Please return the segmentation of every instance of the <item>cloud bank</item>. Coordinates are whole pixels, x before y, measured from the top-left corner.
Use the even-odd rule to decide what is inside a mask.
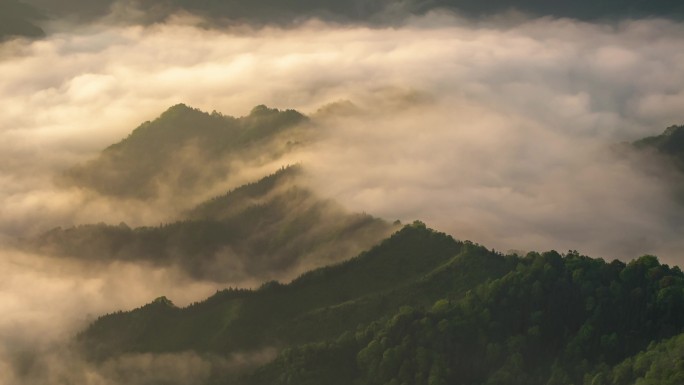
[[[55,188],[53,176],[127,135],[135,127],[177,103],[237,116],[247,114],[257,103],[279,108],[294,108],[311,115],[323,139],[289,161],[304,161],[319,192],[342,202],[347,208],[393,219],[421,219],[437,229],[499,249],[575,249],[593,256],[628,259],[644,253],[657,253],[666,262],[680,264],[682,210],[661,178],[642,171],[643,157],[614,151],[614,144],[654,134],[684,119],[684,25],[662,20],[627,21],[609,25],[545,18],[510,22],[503,17],[470,22],[450,14],[434,13],[411,20],[401,28],[370,28],[333,25],[312,21],[292,29],[238,27],[221,31],[198,28],[195,20],[179,18],[173,22],[145,27],[91,26],[32,42],[15,40],[0,45],[0,112],[0,240],[6,241],[56,226],[90,222],[157,224],[166,216],[155,207],[110,201],[81,190]],[[25,382],[20,370],[35,341],[46,355],[88,320],[83,316],[138,306],[163,293],[179,304],[203,298],[215,288],[202,282],[179,281],[173,271],[130,265],[113,265],[104,271],[2,250],[1,309],[12,316],[0,322],[0,373],[10,373],[0,383]],[[112,369],[93,376],[91,383],[117,383]],[[186,373],[204,375],[202,359]],[[169,360],[147,357],[150,365],[165,366]]]
[[[655,133],[682,119],[680,107],[684,101],[684,26],[664,20],[631,21],[610,25],[541,18],[510,24],[491,19],[474,23],[451,15],[435,13],[415,19],[403,28],[338,27],[313,21],[295,29],[241,27],[224,31],[206,30],[182,23],[126,28],[96,27],[31,43],[16,41],[3,45],[0,68],[8,80],[0,86],[0,106],[5,113],[0,125],[3,189],[3,229],[35,229],[102,218],[142,224],[164,218],[135,208],[127,211],[109,209],[109,202],[92,201],[73,191],[55,191],[48,176],[91,155],[176,102],[184,102],[204,110],[242,116],[259,103],[313,113],[324,104],[346,99],[371,112],[362,116],[341,118],[344,124],[328,130],[330,148],[308,160],[328,193],[352,208],[390,217],[418,217],[459,237],[470,238],[497,248],[561,248],[570,246],[603,256],[628,258],[643,252],[670,250],[671,220],[662,217],[673,212],[665,188],[605,154],[609,145]],[[89,215],[73,215],[86,201]],[[401,185],[403,199],[384,199],[396,194]],[[639,248],[625,247],[629,239]],[[602,219],[600,227],[590,213]],[[389,153],[399,161],[386,161]]]
[[[111,380],[117,378],[116,367],[127,367],[147,365],[151,367],[159,366],[172,358],[147,359],[142,361],[130,358],[121,362],[109,362],[100,368],[87,363],[73,350],[69,348],[67,342],[97,316],[122,309],[130,309],[151,301],[162,293],[166,293],[182,306],[211,294],[219,287],[209,282],[191,282],[179,271],[172,269],[152,268],[126,263],[113,263],[107,266],[87,267],[73,261],[55,259],[8,250],[0,250],[0,307],[3,313],[0,330],[0,383],[11,385],[42,383],[46,384],[71,383],[97,384],[140,383],[122,378],[120,382]],[[182,379],[210,364],[197,357],[185,361],[184,365],[175,365],[177,379]],[[191,368],[181,373],[182,367]]]

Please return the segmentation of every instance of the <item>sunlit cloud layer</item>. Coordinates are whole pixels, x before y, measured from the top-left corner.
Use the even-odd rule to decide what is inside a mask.
[[[325,150],[328,157],[343,157],[350,147],[358,148],[366,169],[396,176],[396,181],[417,196],[432,197],[435,179],[449,195],[412,205],[411,214],[453,233],[503,248],[514,246],[500,240],[519,236],[522,230],[507,234],[506,212],[521,209],[513,218],[531,225],[522,228],[529,235],[522,238],[525,248],[564,247],[563,237],[581,248],[608,256],[633,256],[628,248],[593,247],[593,229],[585,236],[569,236],[565,228],[586,228],[588,217],[576,215],[578,210],[544,195],[556,209],[543,214],[529,211],[502,196],[466,195],[463,191],[481,189],[489,174],[503,189],[525,184],[528,188],[564,182],[559,173],[579,177],[576,168],[584,167],[596,175],[572,182],[582,188],[563,190],[588,212],[594,203],[609,211],[603,226],[621,228],[609,218],[620,219],[624,212],[599,201],[606,199],[646,212],[637,214],[658,223],[663,208],[652,212],[642,200],[655,193],[662,206],[665,193],[648,181],[638,179],[629,168],[583,153],[593,146],[604,147],[658,132],[682,119],[680,106],[684,104],[684,28],[679,24],[657,20],[623,22],[616,25],[597,25],[566,20],[540,19],[498,25],[494,20],[474,24],[449,15],[433,14],[398,28],[339,27],[313,22],[293,30],[236,28],[228,31],[204,30],[182,22],[148,27],[114,28],[94,27],[75,33],[62,33],[37,42],[14,41],[3,46],[0,68],[6,80],[0,84],[0,106],[5,114],[0,124],[4,201],[20,202],[4,208],[4,228],[29,217],[33,228],[40,228],[39,218],[30,215],[36,206],[44,219],[56,215],[53,225],[82,198],[73,192],[53,192],[48,176],[122,138],[142,121],[153,118],[173,103],[183,102],[202,109],[236,115],[244,115],[257,103],[311,113],[328,103],[346,99],[377,114],[350,121],[330,132],[339,147]],[[357,197],[371,187],[378,195],[392,194],[373,173],[337,176],[338,169],[318,173],[336,177],[332,193],[348,206],[394,217],[406,214],[406,204],[387,207]],[[376,162],[373,150],[364,148],[364,127],[391,152],[414,144],[412,132],[421,132],[420,146],[400,158],[427,171],[417,175],[400,163]],[[472,177],[450,183],[449,168],[474,170],[487,166]],[[654,190],[613,198],[610,191],[630,191],[631,184]],[[644,232],[637,226],[634,231],[662,246],[661,231]],[[582,195],[588,184],[608,191],[597,196]],[[108,218],[107,202],[91,207],[90,213],[101,211],[103,220]],[[548,234],[559,216],[568,224]],[[537,197],[527,196],[530,207],[537,207]],[[460,222],[469,223],[477,232],[467,232]],[[489,161],[469,157],[460,147]],[[636,253],[652,249],[646,242]],[[431,212],[439,212],[442,219],[432,218]],[[420,109],[406,109],[419,103]]]
[[[353,211],[363,211],[392,220],[421,219],[439,230],[501,250],[575,249],[596,257],[628,259],[644,253],[657,253],[666,263],[680,263],[682,210],[660,178],[643,171],[644,158],[615,150],[616,144],[661,132],[665,127],[684,121],[684,26],[663,20],[626,21],[612,26],[546,18],[511,22],[500,17],[472,23],[452,15],[434,14],[412,20],[400,28],[372,28],[331,25],[314,21],[292,29],[238,27],[224,31],[199,29],[188,19],[143,28],[93,26],[35,41],[14,40],[0,45],[0,242],[55,226],[91,222],[157,224],[165,215],[154,206],[109,201],[86,191],[57,188],[53,176],[126,136],[132,129],[179,101],[206,111],[241,116],[257,104],[296,109],[311,115],[323,139],[288,161],[302,160],[320,194],[336,199]],[[0,361],[1,383],[22,382],[21,376],[11,371],[17,350],[43,338],[51,342],[66,338],[87,322],[88,315],[138,306],[163,293],[181,304],[202,298],[216,288],[201,282],[177,281],[176,272],[135,265],[113,265],[100,272],[75,264],[3,251],[0,255],[0,310],[13,316],[0,321]],[[77,366],[84,383],[109,384],[104,373]],[[154,365],[167,365],[178,357],[144,358]],[[203,359],[189,373],[205,373]]]

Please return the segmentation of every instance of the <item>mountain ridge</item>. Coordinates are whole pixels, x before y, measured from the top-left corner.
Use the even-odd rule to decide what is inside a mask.
[[[237,378],[216,380],[240,384],[339,384],[430,383],[535,384],[612,383],[595,381],[631,363],[655,341],[667,341],[684,333],[684,275],[679,268],[660,264],[654,256],[644,256],[627,263],[588,258],[572,250],[563,255],[554,251],[521,255],[503,255],[469,242],[461,242],[415,221],[373,248],[348,261],[309,272],[288,284],[269,282],[257,290],[218,292],[207,300],[184,308],[174,308],[162,299],[135,311],[103,316],[78,336],[87,354],[100,360],[126,352],[162,352],[190,350],[218,354],[268,347],[279,351],[276,359]]]
[[[125,224],[113,225],[102,224],[53,229],[27,242],[26,246],[43,254],[80,259],[87,261],[109,262],[118,260],[149,263],[161,266],[177,266],[194,278],[226,282],[258,279],[262,280],[295,273],[304,266],[318,266],[352,257],[390,233],[394,225],[368,215],[350,213],[333,201],[320,198],[300,181],[304,176],[302,166],[289,166],[259,180],[242,186],[200,204],[175,221],[157,226],[130,227]]]
[[[168,109],[155,119],[141,124],[122,140],[107,147],[95,158],[85,163],[74,166],[65,172],[60,181],[64,185],[89,189],[103,195],[118,198],[143,200],[157,197],[161,194],[190,194],[199,188],[223,180],[236,171],[230,160],[249,159],[251,151],[256,151],[267,160],[275,160],[288,151],[292,144],[306,136],[306,132],[297,132],[297,128],[306,125],[308,118],[296,111],[272,109],[262,105],[255,107],[248,115],[238,118],[227,116],[214,112],[210,114],[178,103]]]

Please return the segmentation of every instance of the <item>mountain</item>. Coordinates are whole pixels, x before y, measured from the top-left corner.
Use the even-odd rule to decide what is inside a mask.
[[[681,373],[677,363],[666,359],[677,353],[684,329],[684,275],[679,268],[661,264],[651,255],[627,263],[590,258],[571,251],[564,255],[552,252],[505,256],[469,242],[460,242],[415,222],[351,261],[308,272],[287,285],[271,281],[257,290],[224,290],[203,302],[180,309],[164,298],[136,310],[102,316],[77,337],[86,355],[100,361],[130,352],[175,352],[188,350],[226,354],[269,347],[279,350],[277,359],[230,382],[247,384],[527,384],[608,384],[608,376],[629,371],[636,378],[654,370],[672,379]],[[219,384],[228,379],[214,379]]]
[[[684,171],[684,126],[673,125],[669,127],[660,135],[647,137],[634,142],[632,146],[642,150],[651,150],[666,157],[673,162],[674,165],[681,170]]]
[[[143,12],[118,14],[123,22],[153,23],[162,21],[177,12],[187,12],[202,17],[219,27],[228,24],[246,23],[259,25],[270,24],[290,25],[312,18],[349,23],[390,24],[404,21],[410,16],[443,10],[460,12],[472,17],[489,16],[506,11],[515,10],[535,16],[547,16],[594,20],[657,17],[681,20],[684,15],[684,4],[676,0],[656,0],[652,1],[630,0],[613,0],[599,1],[581,0],[572,2],[528,0],[494,0],[485,2],[472,0],[353,0],[344,2],[329,0],[291,0],[287,1],[269,0],[259,0],[247,2],[236,0],[90,0],[65,0],[57,3],[47,0],[30,0],[31,4],[41,7],[57,17],[87,21],[97,20],[110,13],[133,8]]]
[[[684,126],[673,125],[667,128],[662,134],[643,138],[632,143],[629,150],[636,149],[639,156],[638,162],[634,164],[635,168],[645,173],[651,177],[657,178],[671,189],[671,195],[673,199],[681,204],[684,204]]]
[[[526,384],[605,384],[604,370],[626,359],[639,360],[639,353],[661,339],[679,335],[684,331],[684,277],[679,269],[662,265],[653,257],[646,256],[627,264],[615,261],[610,263],[585,257],[572,252],[564,256],[550,252],[515,258],[514,267],[504,276],[479,285],[460,300],[446,299],[435,302],[432,308],[405,307],[388,320],[341,335],[337,339],[300,346],[282,352],[275,361],[256,371],[246,382],[250,384],[389,384]],[[666,377],[681,374],[677,361],[661,360]]]
[[[302,166],[283,167],[273,174],[205,202],[190,210],[178,221],[158,226],[131,228],[124,224],[116,225],[99,224],[53,229],[30,241],[29,247],[44,254],[105,262],[120,260],[149,263],[164,266],[177,266],[194,278],[214,280],[220,282],[254,280],[259,281],[296,275],[307,269],[350,258],[387,236],[395,226],[366,214],[352,214],[331,200],[321,199],[307,187]]]
[[[460,297],[467,288],[503,273],[508,268],[502,257],[475,246],[463,244],[444,234],[427,229],[423,224],[417,223],[405,227],[375,247],[348,261],[308,272],[286,285],[274,281],[266,283],[258,290],[227,290],[219,292],[205,301],[180,310],[165,300],[161,306],[158,301],[128,313],[119,313],[102,317],[88,328],[79,338],[91,355],[102,358],[126,352],[140,352],[179,351],[188,349],[225,353],[306,342],[332,337],[395,311],[399,306],[407,302],[419,305],[433,302],[432,296],[448,292]],[[475,269],[466,268],[478,255],[481,260]]]
[[[106,148],[97,158],[67,170],[60,183],[93,190],[100,194],[121,198],[148,199],[164,195],[176,197],[195,193],[227,178],[246,164],[261,165],[277,159],[297,145],[305,136],[303,127],[308,119],[303,115],[293,110],[282,111],[262,106],[255,107],[247,116],[236,118],[216,113],[206,113],[182,104],[170,108],[153,121],[144,123],[135,129],[127,138]]]
[[[44,16],[35,8],[25,3],[14,0],[0,0],[0,41],[13,37],[27,37],[32,38],[41,37],[45,35],[44,31],[40,27],[36,25],[36,22],[44,19]]]
[[[650,344],[647,350],[627,359],[614,367],[599,372],[592,377],[603,384],[610,385],[652,384],[665,385],[676,385],[684,383],[684,333],[657,344]]]

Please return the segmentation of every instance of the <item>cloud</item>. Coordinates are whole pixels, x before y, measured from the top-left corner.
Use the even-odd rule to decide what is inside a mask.
[[[674,250],[683,246],[677,235],[684,223],[682,208],[672,200],[672,191],[659,174],[646,174],[640,164],[645,158],[617,150],[604,141],[582,134],[553,129],[522,116],[493,111],[488,107],[460,98],[450,98],[436,103],[363,111],[343,116],[322,116],[320,124],[335,132],[313,149],[308,163],[320,190],[351,207],[361,208],[385,218],[398,218],[405,221],[423,217],[432,226],[446,231],[461,239],[469,239],[500,250],[562,250],[577,249],[596,257],[630,259],[645,253],[656,253],[670,262],[680,263]]]
[[[147,27],[92,27],[86,32],[57,34],[40,42],[4,44],[0,69],[8,78],[0,87],[0,106],[5,113],[0,128],[5,202],[13,202],[11,215],[3,215],[5,229],[27,217],[35,227],[42,221],[30,212],[34,206],[55,225],[84,198],[53,191],[47,176],[85,158],[127,134],[134,127],[178,102],[235,115],[245,115],[256,103],[312,113],[326,103],[347,99],[377,113],[349,120],[332,132],[332,141],[341,147],[325,149],[341,162],[359,160],[358,175],[336,175],[340,167],[318,172],[333,194],[350,207],[393,217],[407,215],[404,203],[392,210],[387,203],[377,206],[370,199],[350,198],[361,194],[396,195],[396,187],[380,186],[381,176],[395,175],[395,181],[420,201],[410,213],[460,236],[473,238],[496,247],[507,247],[509,237],[530,242],[518,248],[543,248],[572,243],[605,256],[634,256],[623,247],[596,247],[589,213],[599,213],[606,223],[599,230],[614,228],[616,241],[646,237],[659,247],[640,247],[638,252],[657,250],[669,240],[668,226],[659,217],[669,208],[652,208],[645,200],[669,204],[663,188],[605,155],[604,146],[658,132],[682,118],[678,101],[684,85],[684,62],[679,54],[684,46],[684,25],[662,20],[630,21],[609,25],[545,18],[505,24],[493,18],[473,23],[447,14],[435,13],[413,20],[401,28],[340,27],[313,21],[294,29],[239,27],[223,31],[199,29],[192,24],[164,24]],[[636,226],[619,237],[623,206],[639,208],[641,218],[652,218],[648,230]],[[372,158],[386,149],[419,170]],[[109,218],[106,201],[87,210]],[[457,219],[432,220],[432,211]],[[363,147],[372,139],[384,145],[377,149]],[[160,219],[151,213],[132,222]],[[550,201],[546,211],[539,210],[540,199]],[[347,160],[343,155],[356,149],[355,159]],[[586,228],[585,235],[567,230]],[[401,98],[418,95],[418,100]],[[448,170],[461,174],[457,179]]]
[[[41,41],[11,41],[0,45],[0,112],[0,232],[6,239],[61,225],[101,221],[156,225],[165,215],[158,206],[118,205],[81,190],[56,188],[52,176],[75,163],[87,159],[177,102],[237,116],[246,114],[257,104],[296,109],[312,115],[323,140],[287,162],[304,161],[319,192],[342,202],[347,208],[393,219],[422,219],[440,230],[499,249],[576,249],[594,256],[628,259],[643,253],[658,253],[667,263],[680,263],[682,211],[665,182],[641,168],[645,158],[613,150],[614,144],[661,132],[665,127],[682,121],[681,104],[684,81],[684,25],[662,20],[638,20],[612,24],[596,24],[549,18],[509,21],[501,17],[472,22],[442,12],[411,19],[400,29],[334,25],[311,21],[293,29],[237,27],[223,30],[206,30],[185,19],[146,27],[88,26],[74,32],[58,32]],[[205,297],[215,286],[201,282],[183,281],[171,270],[116,263],[99,272],[77,264],[3,251],[0,307],[7,316],[0,323],[0,347],[12,357],[44,339],[59,345],[95,314],[134,307],[163,294],[180,304]],[[21,367],[14,358],[0,361],[0,376],[13,376],[1,368]],[[164,366],[164,358],[142,358]],[[100,370],[92,378],[110,381]],[[204,370],[202,360],[189,373]],[[319,111],[323,105],[350,100]]]
[[[202,374],[209,365],[202,357],[182,355],[131,357],[104,363],[100,368],[86,362],[67,342],[97,316],[121,309],[130,309],[151,301],[162,293],[168,294],[178,305],[183,306],[213,293],[218,287],[214,283],[189,281],[183,273],[169,268],[148,268],[126,263],[113,263],[107,266],[86,267],[74,261],[60,260],[3,249],[0,253],[0,308],[4,314],[0,324],[0,382],[10,385],[36,383],[73,383],[96,384],[142,383],[123,378],[123,373],[138,373],[145,366],[158,369],[172,367],[175,371],[159,371],[180,380],[196,374]]]

